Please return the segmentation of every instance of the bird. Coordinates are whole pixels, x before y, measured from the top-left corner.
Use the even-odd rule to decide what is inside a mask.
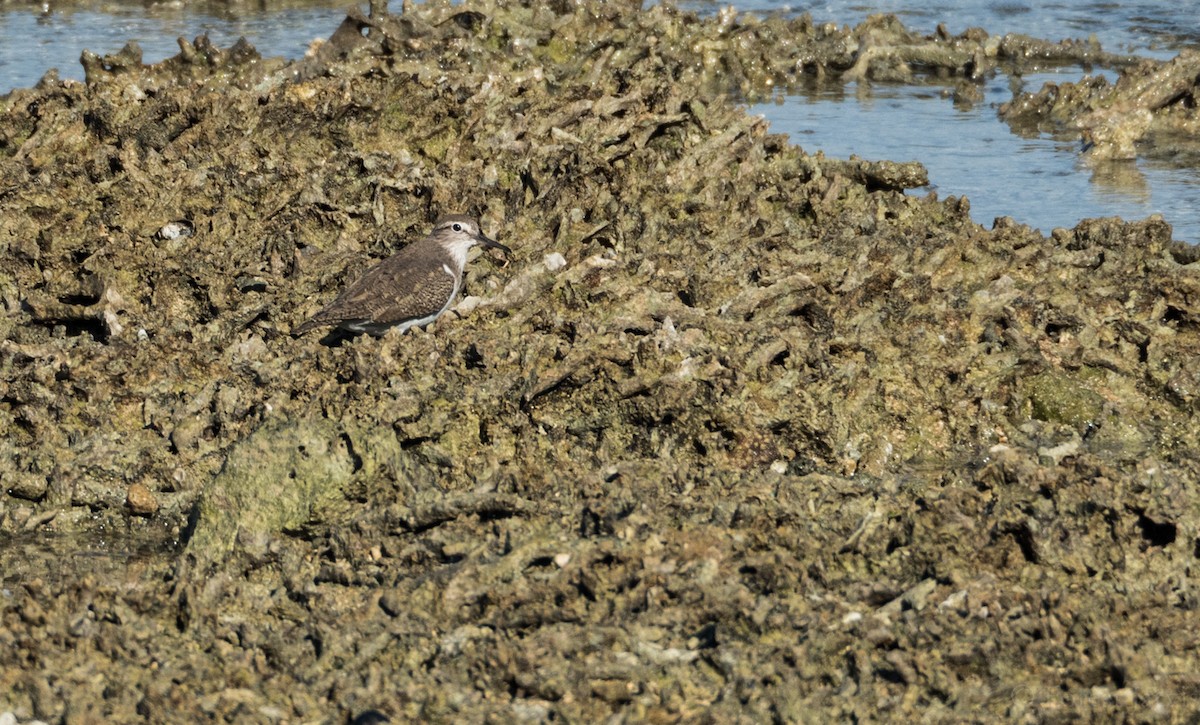
[[[407,246],[369,270],[337,296],[334,300],[292,331],[292,336],[297,337],[319,327],[336,327],[351,333],[367,333],[378,337],[394,327],[403,332],[414,326],[423,326],[435,320],[450,307],[461,287],[468,251],[479,244],[511,254],[510,248],[486,236],[476,218],[467,215],[453,214],[440,217],[429,235]]]

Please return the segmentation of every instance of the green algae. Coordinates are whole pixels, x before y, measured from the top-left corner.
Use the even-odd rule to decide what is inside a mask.
[[[239,537],[253,538],[296,530],[309,521],[321,506],[339,497],[356,468],[356,461],[336,425],[326,419],[307,421],[278,421],[265,424],[230,450],[219,473],[205,489],[194,514],[196,523],[187,543],[189,552],[203,561],[215,564],[230,553]]]
[[[1087,386],[1084,375],[1074,375],[1052,372],[1047,372],[1022,380],[1024,391],[1029,397],[1032,418],[1048,422],[1063,423],[1082,429],[1095,425],[1102,420],[1104,413],[1104,400],[1101,395]]]

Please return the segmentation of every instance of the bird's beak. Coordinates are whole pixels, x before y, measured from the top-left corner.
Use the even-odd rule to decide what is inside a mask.
[[[510,248],[488,237],[482,231],[481,230],[476,238],[477,241],[485,246],[502,250],[507,255],[513,254]]]

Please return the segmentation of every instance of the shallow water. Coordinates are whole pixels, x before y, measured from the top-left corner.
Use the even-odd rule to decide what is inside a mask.
[[[984,102],[968,109],[956,108],[938,87],[880,86],[781,99],[778,103],[756,105],[751,110],[768,118],[774,131],[787,133],[793,142],[810,152],[823,151],[828,157],[847,158],[852,154],[871,159],[918,160],[928,168],[932,189],[942,196],[965,196],[970,200],[972,219],[989,227],[996,217],[1008,216],[1048,233],[1055,227],[1073,227],[1081,218],[1116,216],[1131,220],[1159,214],[1173,224],[1176,239],[1200,241],[1200,218],[1194,203],[1200,188],[1200,168],[1172,165],[1168,159],[1109,162],[1090,167],[1079,160],[1079,142],[1058,140],[1047,137],[1021,138],[996,116],[996,106],[1012,97],[1002,76],[987,84]]]
[[[809,3],[772,0],[745,0],[731,4],[742,10],[764,12],[778,11],[793,14],[808,12],[817,22],[834,22],[840,25],[854,25],[876,13],[894,13],[911,29],[932,33],[938,23],[945,23],[949,32],[958,33],[969,27],[980,27],[991,33],[1018,33],[1053,40],[1094,36],[1110,52],[1133,52],[1159,58],[1171,57],[1182,48],[1196,45],[1200,38],[1200,9],[1192,2],[1085,0],[1058,0],[1052,3],[1038,3],[1031,0],[938,0],[923,2],[912,0],[829,0]],[[702,12],[710,12],[730,3],[707,0],[690,0],[679,5]]]
[[[989,227],[996,217],[1009,216],[1047,233],[1055,227],[1071,227],[1084,218],[1113,215],[1134,221],[1158,213],[1173,225],[1176,239],[1200,243],[1200,210],[1194,202],[1200,192],[1200,170],[1189,162],[1160,158],[1106,163],[1092,167],[1080,162],[1080,144],[1074,140],[1019,137],[997,118],[997,106],[1013,97],[1009,77],[997,76],[986,83],[983,102],[968,108],[956,108],[947,93],[951,86],[851,86],[822,94],[786,96],[751,108],[769,120],[774,131],[785,133],[806,150],[844,159],[852,154],[871,159],[920,160],[928,169],[932,187],[941,196],[967,196],[974,220]],[[740,3],[738,8],[812,13],[814,20],[854,25],[875,12],[894,12],[911,29],[930,33],[942,22],[952,34],[977,26],[991,33],[1019,33],[1052,40],[1095,37],[1105,49],[1167,60],[1184,48],[1200,46],[1200,8],[1192,3],[1059,1],[1048,5],[1017,0],[915,3],[910,0],[875,0],[869,3],[840,0],[809,4],[760,1]],[[1085,74],[1082,68],[1052,69],[1020,79],[1025,91],[1036,91],[1046,82],[1075,82]],[[688,2],[696,10],[713,9],[715,2]]]
[[[180,543],[171,533],[156,525],[139,527],[135,524],[121,530],[94,529],[84,532],[58,533],[39,527],[32,531],[14,535],[0,535],[0,550],[5,554],[5,565],[0,573],[0,607],[22,585],[38,579],[52,583],[62,581],[61,577],[72,577],[82,572],[113,585],[128,580],[135,586],[149,567],[168,561],[180,550]]]
[[[1010,98],[1009,79],[1001,76],[987,82],[984,101],[969,109],[957,108],[939,86],[851,86],[822,94],[789,96],[751,108],[810,152],[822,151],[829,156],[922,161],[929,170],[932,187],[941,196],[967,196],[974,220],[989,226],[995,217],[1009,216],[1047,232],[1097,215],[1139,219],[1157,213],[1174,225],[1176,239],[1200,242],[1200,210],[1194,202],[1200,189],[1200,171],[1186,162],[1173,163],[1171,159],[1147,159],[1089,167],[1079,162],[1079,143],[1046,137],[1020,138],[996,118],[996,106]],[[246,10],[217,15],[168,4],[147,9],[140,4],[113,3],[98,10],[56,11],[49,5],[0,8],[0,92],[34,84],[49,67],[57,67],[62,78],[83,79],[78,59],[84,48],[101,54],[115,52],[129,39],[139,40],[146,62],[155,62],[178,52],[176,38],[207,34],[222,47],[245,35],[264,56],[300,57],[313,39],[329,36],[345,14],[339,7],[306,6],[263,12]],[[875,12],[894,12],[914,30],[930,32],[942,21],[954,33],[975,25],[993,33],[1017,32],[1049,39],[1095,36],[1106,49],[1168,59],[1182,48],[1200,46],[1200,11],[1192,3],[1070,1],[1042,4],[1019,0],[917,3],[912,0],[835,0],[810,4],[748,0],[735,5],[747,11],[810,12],[817,21],[853,25]],[[1024,78],[1025,89],[1036,90],[1045,80],[1074,81],[1084,69],[1062,69]],[[680,2],[683,7],[712,13],[724,2]]]
[[[345,16],[344,5],[324,3],[259,12],[248,7],[220,15],[189,9],[186,5],[166,3],[147,8],[140,3],[117,2],[99,5],[94,9],[45,10],[53,3],[0,8],[0,94],[35,84],[49,68],[57,68],[61,78],[83,80],[83,70],[78,58],[85,49],[101,55],[118,52],[127,40],[136,40],[142,48],[144,63],[158,62],[179,52],[178,37],[192,39],[206,32],[218,47],[227,47],[244,36],[265,56],[301,57],[313,39],[328,38]]]

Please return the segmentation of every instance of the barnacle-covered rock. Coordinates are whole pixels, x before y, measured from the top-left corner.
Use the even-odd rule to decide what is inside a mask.
[[[1047,236],[1006,217],[987,230],[970,221],[968,200],[903,194],[926,181],[921,164],[809,156],[724,97],[806,82],[866,82],[930,71],[972,82],[991,64],[1054,56],[1060,46],[968,33],[919,37],[885,16],[852,29],[724,12],[705,20],[662,5],[635,11],[627,3],[483,1],[356,13],[306,59],[286,66],[196,42],[165,63],[145,67],[132,50],[93,64],[87,85],[46,81],[0,99],[0,679],[0,708],[21,719],[170,720],[491,720],[1124,719],[1187,719],[1196,668],[1187,582],[1196,562],[1200,314],[1195,253],[1174,242],[1164,221],[1089,220]],[[515,252],[509,264],[471,263],[463,303],[425,329],[328,345],[284,334],[364,268],[446,212],[470,212]]]

